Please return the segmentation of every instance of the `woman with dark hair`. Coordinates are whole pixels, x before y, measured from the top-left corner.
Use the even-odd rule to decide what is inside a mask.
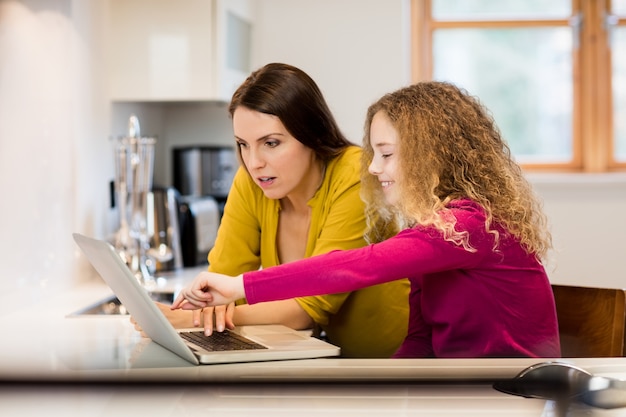
[[[340,131],[316,83],[300,69],[285,64],[273,63],[253,72],[234,94],[229,107],[241,166],[235,176],[214,247],[209,254],[209,271],[233,276],[325,253],[333,250],[358,248],[365,245],[364,234],[366,227],[363,202],[360,198],[360,147],[351,144]],[[290,299],[255,305],[240,304],[208,309],[193,314],[180,310],[171,312],[168,306],[160,306],[176,327],[204,326],[206,334],[243,324],[283,324],[296,329],[314,328],[324,331],[329,341],[340,347],[344,357],[390,357],[407,334],[409,281],[401,280],[357,291],[328,295]]]

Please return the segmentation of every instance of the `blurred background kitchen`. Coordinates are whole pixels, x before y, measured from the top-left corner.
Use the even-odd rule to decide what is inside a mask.
[[[97,278],[72,241],[72,231],[106,239],[118,229],[119,219],[112,202],[111,182],[114,178],[113,138],[127,134],[129,115],[136,114],[141,124],[141,134],[155,138],[154,186],[185,188],[175,161],[207,152],[223,156],[224,166],[215,176],[230,171],[227,152],[234,142],[226,106],[234,89],[249,72],[269,62],[284,62],[300,67],[317,81],[346,135],[360,144],[365,112],[369,104],[384,93],[403,86],[420,77],[420,61],[411,46],[412,24],[411,6],[420,5],[420,0],[249,0],[0,0],[0,232],[0,279],[5,289],[28,286],[61,289]],[[619,169],[566,170],[528,171],[551,219],[555,245],[550,276],[554,283],[608,287],[626,287],[626,172]],[[550,94],[537,98],[537,107],[549,101],[553,110],[564,104]],[[567,40],[577,29],[574,17],[567,19]],[[617,41],[623,47],[624,21],[618,19]],[[461,58],[447,66],[462,67],[465,61]],[[219,189],[215,196],[220,204],[225,196]],[[437,67],[434,72],[445,77],[445,71]],[[571,90],[562,99],[572,102]],[[195,194],[191,188],[183,194]]]

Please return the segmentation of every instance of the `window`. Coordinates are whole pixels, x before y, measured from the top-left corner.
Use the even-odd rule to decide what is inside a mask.
[[[475,95],[491,110],[518,162],[528,169],[591,172],[626,170],[626,0],[412,0],[413,80],[430,79],[451,81]]]

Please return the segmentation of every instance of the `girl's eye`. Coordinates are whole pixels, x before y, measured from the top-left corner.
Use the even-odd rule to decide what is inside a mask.
[[[275,140],[269,140],[265,142],[265,145],[271,148],[273,148],[279,145],[279,141]]]
[[[247,143],[243,142],[237,142],[237,147],[242,148],[243,148],[247,147]]]
[[[380,156],[384,159],[386,159],[392,156],[394,154],[389,153],[391,154],[383,154]]]

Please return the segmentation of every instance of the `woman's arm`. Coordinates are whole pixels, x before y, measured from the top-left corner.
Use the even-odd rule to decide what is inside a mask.
[[[296,330],[301,330],[313,328],[314,322],[311,318],[294,299],[286,299],[288,300],[274,301],[252,305],[246,304],[237,306],[235,310],[234,318],[234,324],[238,326],[250,324],[281,324]]]

